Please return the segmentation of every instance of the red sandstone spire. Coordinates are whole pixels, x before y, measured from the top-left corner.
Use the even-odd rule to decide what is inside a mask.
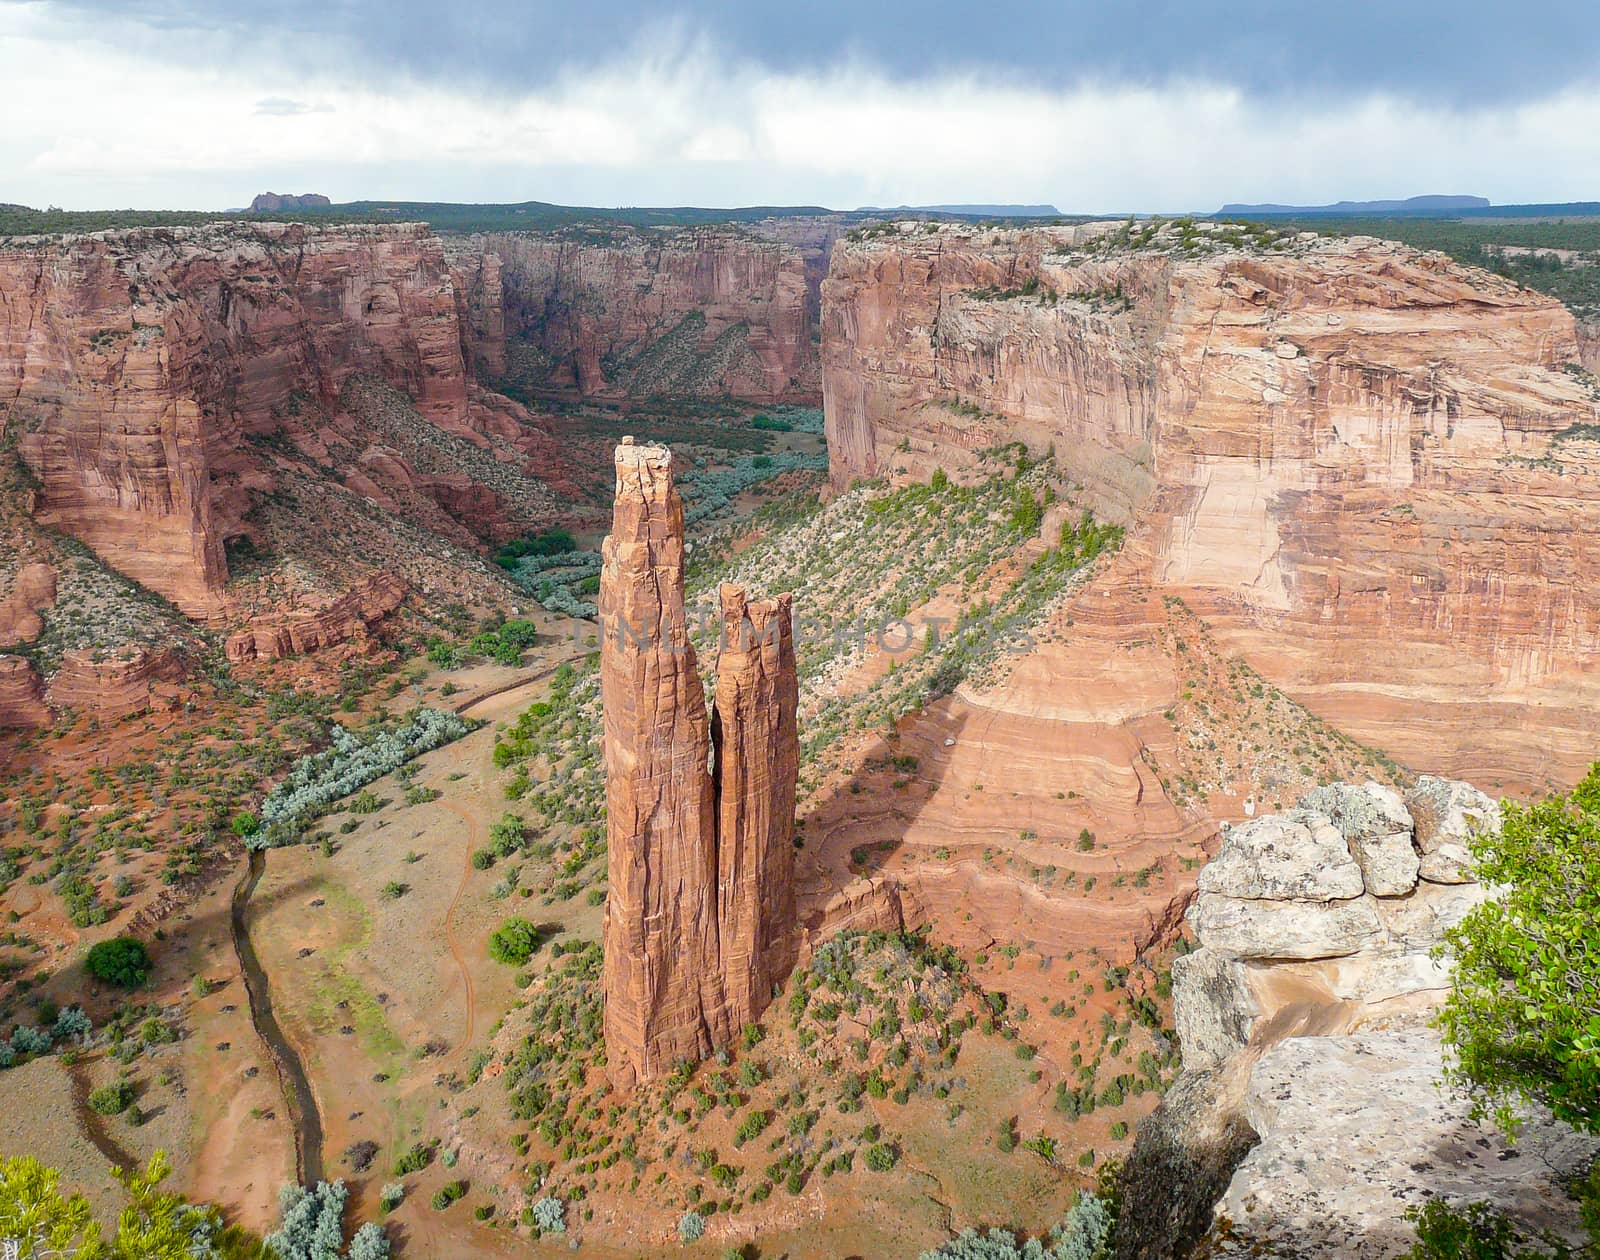
[[[794,658],[787,596],[748,605],[738,588],[722,589],[726,639],[719,664],[716,772],[697,660],[688,637],[683,594],[684,534],[682,504],[672,483],[670,450],[624,442],[616,451],[617,484],[612,533],[604,543],[600,603],[610,885],[605,922],[605,1035],[610,1076],[621,1087],[667,1072],[679,1058],[701,1058],[759,1015],[793,959],[792,834],[798,755]]]

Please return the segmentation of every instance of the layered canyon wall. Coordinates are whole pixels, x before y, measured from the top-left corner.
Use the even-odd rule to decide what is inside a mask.
[[[223,546],[247,504],[234,482],[245,465],[241,437],[272,432],[296,393],[333,409],[345,380],[355,373],[376,373],[413,396],[424,415],[440,423],[465,423],[469,389],[455,294],[439,242],[422,226],[316,228],[293,224],[232,224],[196,228],[144,229],[66,238],[22,238],[0,242],[0,435],[16,446],[38,482],[35,517],[84,541],[108,564],[202,619],[217,616],[228,571]]]
[[[719,659],[715,720],[708,724],[704,692],[686,620],[683,591],[684,523],[669,450],[625,441],[616,451],[617,482],[612,533],[605,539],[599,601],[606,774],[609,888],[604,929],[605,1040],[610,1078],[622,1089],[664,1073],[682,1059],[701,1059],[759,1016],[790,962],[794,929],[793,832],[798,753],[796,676],[788,600],[748,602],[737,588],[723,588],[724,627],[732,633]]]
[[[820,388],[813,303],[808,300],[808,255],[815,284],[817,245],[807,249],[731,227],[649,229],[606,227],[550,233],[491,234],[456,247],[498,258],[499,303],[486,293],[495,280],[485,272],[483,306],[503,311],[504,336],[533,349],[531,361],[510,365],[512,377],[539,391],[611,399],[666,394],[732,396],[759,403],[816,401]],[[473,335],[488,343],[494,336],[481,321]]]
[[[1104,514],[1131,526],[1119,576],[1187,600],[1257,670],[1322,716],[1413,766],[1539,785],[1571,779],[1592,757],[1597,732],[1600,490],[1595,396],[1566,366],[1579,358],[1576,321],[1559,303],[1440,256],[1368,239],[1252,241],[1213,224],[1132,229],[1116,224],[997,231],[957,225],[903,224],[839,242],[824,289],[822,369],[833,480],[959,468],[977,451],[1013,441],[1057,456]]]

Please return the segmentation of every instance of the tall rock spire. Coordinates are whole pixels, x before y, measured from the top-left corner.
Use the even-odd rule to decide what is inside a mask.
[[[748,602],[742,589],[725,583],[720,590],[722,628],[712,733],[715,752],[715,788],[718,804],[718,900],[720,944],[727,995],[734,1011],[760,1012],[793,964],[796,910],[793,877],[794,810],[798,772],[797,685],[789,594]]]
[[[605,925],[605,1033],[609,1075],[622,1089],[670,1070],[677,1060],[702,1058],[760,1014],[793,958],[792,836],[798,756],[795,671],[788,596],[748,604],[741,590],[723,587],[724,646],[719,660],[716,766],[696,655],[689,638],[684,602],[684,525],[681,501],[673,485],[671,451],[624,440],[615,455],[617,479],[612,532],[604,543],[600,593],[601,675],[607,784],[609,889]]]

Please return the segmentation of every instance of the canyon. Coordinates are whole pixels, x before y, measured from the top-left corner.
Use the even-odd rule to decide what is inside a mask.
[[[1062,461],[1100,512],[1131,527],[1119,568],[1136,585],[1185,600],[1229,649],[1324,719],[1418,767],[1537,787],[1570,781],[1593,753],[1600,609],[1590,595],[1597,502],[1594,386],[1566,369],[1579,361],[1577,324],[1559,303],[1438,255],[1364,238],[1254,237],[1220,224],[1001,229],[905,223],[839,243],[824,291],[823,380],[833,481],[960,470],[980,451],[1013,441]]]
[[[560,233],[494,234],[466,239],[453,247],[467,256],[496,259],[465,291],[481,313],[470,323],[475,337],[490,345],[507,341],[524,347],[523,360],[512,364],[510,375],[538,394],[615,401],[652,395],[730,396],[757,403],[815,402],[821,392],[815,335],[820,278],[832,237],[826,228],[799,234],[798,243],[766,237],[744,228],[717,226],[673,229],[579,228]]]
[[[86,652],[153,651],[138,671],[169,677],[193,636],[185,621],[229,632],[234,660],[278,657],[356,640],[402,604],[408,590],[506,590],[504,578],[480,558],[487,547],[552,518],[565,470],[547,432],[525,408],[479,383],[504,357],[466,331],[493,327],[494,310],[468,304],[461,288],[494,276],[492,256],[457,274],[427,227],[253,223],[0,240],[0,440],[7,460],[4,532],[12,553],[0,567],[0,647],[22,650],[6,662],[5,721],[37,724],[46,707],[79,702],[108,713],[128,711],[139,688],[127,680],[85,686],[83,665],[61,660],[56,640]],[[85,544],[100,565],[138,587],[95,576],[62,539]],[[97,613],[70,616],[87,601]]]
[[[111,233],[57,240],[20,238],[0,249],[0,288],[9,296],[0,319],[0,394],[5,430],[39,483],[36,519],[83,540],[114,568],[170,599],[192,618],[208,619],[222,614],[228,571],[223,544],[241,530],[250,468],[241,448],[247,437],[274,431],[296,393],[333,408],[348,377],[373,371],[412,393],[421,411],[441,424],[466,425],[469,393],[449,276],[438,241],[423,229],[260,225]]]
[[[685,535],[682,502],[673,484],[671,452],[624,439],[615,454],[617,478],[612,532],[604,542],[599,604],[609,882],[605,922],[605,1038],[608,1073],[625,1090],[730,1044],[737,1033],[760,1016],[792,961],[794,803],[798,767],[797,690],[789,599],[749,601],[737,587],[721,590],[722,634],[714,718],[710,724],[684,606]]]
[[[272,1186],[242,1148],[295,1153],[284,1115],[238,989],[188,985],[239,970],[215,934],[263,796],[339,725],[382,733],[420,705],[480,723],[311,817],[300,843],[256,854],[245,897],[261,975],[320,1116],[322,1168],[348,1161],[359,1213],[377,1220],[383,1168],[421,1150],[392,1221],[404,1254],[661,1253],[695,1214],[709,1246],[880,1255],[998,1220],[1048,1229],[1140,1131],[1128,1174],[1159,1210],[1123,1260],[1230,1231],[1253,1248],[1360,1233],[1368,1260],[1401,1254],[1419,1189],[1482,1198],[1567,1230],[1555,1175],[1530,1178],[1436,1081],[1445,1055],[1428,1022],[1450,984],[1442,933],[1484,899],[1463,845],[1507,797],[1571,782],[1595,744],[1600,402],[1592,325],[1502,278],[1396,244],[1189,222],[1028,227],[810,217],[657,229],[614,224],[438,236],[422,224],[346,225],[253,223],[0,240],[0,683],[0,818],[16,867],[1,892],[40,946],[8,945],[0,997],[21,1018],[28,974],[64,1005],[82,945],[124,931],[163,941],[155,990],[187,1032],[164,1053],[197,1083],[160,1124],[115,1134],[129,1152],[176,1132],[196,1165],[186,1187],[270,1220]],[[1562,1170],[1593,1148],[1541,1126],[1532,1149]],[[565,1204],[566,1240],[518,1234],[550,1196]],[[100,1086],[121,1068],[96,1051],[73,1079]],[[68,906],[58,871],[94,894]],[[353,1171],[366,1139],[383,1163]]]

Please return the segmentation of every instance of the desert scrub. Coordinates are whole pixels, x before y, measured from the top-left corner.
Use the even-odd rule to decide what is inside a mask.
[[[372,726],[357,733],[337,724],[331,729],[331,747],[298,760],[283,781],[269,792],[260,809],[261,829],[244,838],[248,848],[264,848],[300,841],[303,826],[338,800],[355,792],[414,758],[461,737],[473,728],[470,723],[455,714],[421,707],[396,724]]]
[[[1079,1198],[1068,1213],[1067,1218],[1044,1239],[1024,1240],[1005,1228],[994,1228],[985,1233],[972,1229],[965,1230],[943,1246],[922,1253],[919,1260],[1101,1260],[1112,1252],[1115,1234],[1115,1217],[1111,1206],[1105,1199],[1081,1191]]]

